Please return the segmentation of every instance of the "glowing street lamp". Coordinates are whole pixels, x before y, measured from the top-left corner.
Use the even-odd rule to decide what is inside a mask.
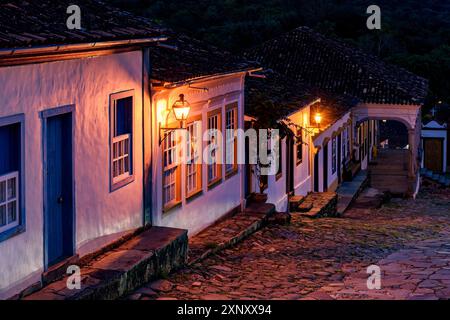
[[[187,120],[190,110],[190,105],[184,98],[184,94],[180,94],[179,96],[179,100],[175,101],[172,107],[176,120],[180,122],[180,128],[183,128],[186,120]]]
[[[314,117],[314,119],[320,129],[320,124],[322,120],[322,117],[320,113],[316,113]]]
[[[159,143],[161,146],[161,144],[168,135],[169,134],[164,134],[164,138],[161,131],[167,131],[171,132],[177,130],[184,129],[185,127],[185,123],[188,117],[190,110],[190,105],[184,98],[184,94],[180,94],[178,100],[174,102],[166,117],[166,125],[167,123],[167,119],[172,111],[174,115],[176,120],[180,122],[180,126],[177,128],[173,128],[161,127],[160,130],[160,139]]]

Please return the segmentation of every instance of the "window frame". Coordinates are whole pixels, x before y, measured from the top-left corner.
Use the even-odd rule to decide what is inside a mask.
[[[20,152],[20,160],[19,166],[20,170],[18,176],[18,181],[19,185],[17,189],[19,193],[18,198],[18,208],[17,212],[19,221],[17,225],[6,230],[0,233],[0,243],[7,240],[26,231],[26,222],[25,199],[25,185],[26,187],[25,178],[25,114],[19,114],[11,116],[4,117],[0,117],[0,127],[19,124],[20,128],[19,130],[20,136],[20,144],[19,148]]]
[[[203,141],[203,128],[202,115],[197,115],[199,116],[189,117],[186,124],[186,129],[188,133],[189,127],[195,123],[198,123],[200,127],[199,128],[200,132],[198,133],[200,137],[200,141],[198,141],[199,145],[197,146],[199,150],[198,151],[199,163],[195,164],[197,177],[196,176],[197,186],[194,191],[188,189],[188,166],[191,164],[188,164],[188,157],[190,153],[188,151],[188,147],[190,150],[190,146],[186,145],[186,151],[185,174],[185,190],[186,194],[185,196],[186,200],[187,200],[199,194],[203,191],[203,176],[202,163]],[[191,159],[194,157],[190,157]]]
[[[222,182],[222,170],[223,162],[221,159],[223,151],[221,149],[224,147],[222,146],[223,142],[221,141],[216,142],[218,153],[216,157],[219,161],[215,163],[217,173],[215,178],[209,181],[209,168],[214,164],[207,164],[206,168],[206,175],[208,190],[216,186]],[[222,122],[222,107],[220,107],[207,113],[206,126],[206,130],[210,130],[209,123],[209,119],[214,116],[217,116],[217,131],[223,133]],[[212,142],[208,140],[206,143],[207,148]]]
[[[110,104],[109,108],[110,116],[110,139],[109,143],[110,153],[109,163],[110,171],[110,192],[113,192],[131,183],[135,180],[135,142],[134,144],[135,136],[134,132],[135,130],[135,89],[123,91],[122,92],[114,93],[110,95]],[[114,177],[113,167],[114,159],[114,144],[116,139],[121,137],[125,135],[115,137],[116,113],[116,101],[127,98],[132,97],[131,134],[130,132],[131,137],[129,139],[129,148],[132,152],[129,152],[129,170],[131,172],[127,175],[122,175],[122,177],[118,179],[118,177]]]
[[[179,160],[180,155],[179,142],[179,135],[177,130],[173,130],[165,133],[164,140],[161,145],[161,180],[162,212],[166,213],[172,209],[182,204],[181,183],[182,185],[181,172],[181,164]],[[175,179],[174,186],[174,199],[168,202],[165,201],[165,173],[170,170],[173,170]],[[174,147],[170,148],[174,150],[175,156],[174,162],[166,169],[164,161],[165,159],[166,145],[170,140],[169,135],[173,135],[175,143]]]
[[[233,142],[233,147],[234,151],[233,158],[233,164],[228,164],[226,160],[227,158],[227,147],[228,142],[227,135],[227,118],[228,112],[233,111],[234,113],[234,127],[233,129],[236,134],[239,126],[238,115],[238,102],[233,102],[225,105],[225,126],[223,135],[224,139],[224,152],[225,156],[224,171],[227,178],[232,176],[238,172],[237,155],[237,137],[234,133]],[[228,165],[232,165],[230,170],[226,170]]]
[[[337,136],[333,136],[332,139],[332,157],[331,155],[332,163],[332,174],[335,174],[337,170]]]
[[[297,129],[297,134],[295,138],[296,140],[296,155],[295,153],[296,159],[296,164],[297,166],[301,164],[303,161],[303,132],[302,128],[298,128],[300,129]],[[299,150],[300,152],[300,158],[298,157],[299,155]]]

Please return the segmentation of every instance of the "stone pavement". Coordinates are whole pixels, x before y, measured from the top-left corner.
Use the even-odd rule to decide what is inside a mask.
[[[247,208],[245,212],[240,212],[232,216],[220,220],[200,233],[189,239],[188,265],[199,262],[212,254],[222,250],[230,246],[235,244],[261,228],[266,223],[269,216],[275,212],[275,208],[274,204],[256,203]]]
[[[164,279],[146,285],[129,298],[134,299],[367,299],[450,299],[450,252],[450,191],[439,189],[428,190],[424,189],[415,201],[411,199],[396,199],[380,208],[374,208],[369,201],[356,201],[342,218],[310,219],[294,214],[290,225],[271,225],[254,233],[236,246],[224,250],[177,272]],[[368,276],[366,270],[372,263],[381,267],[381,290],[368,291],[366,284]]]

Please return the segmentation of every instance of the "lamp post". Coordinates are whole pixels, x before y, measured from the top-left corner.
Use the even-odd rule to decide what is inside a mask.
[[[160,127],[160,133],[159,146],[168,135],[166,133],[162,139],[162,133],[167,131],[170,132],[177,130],[181,130],[185,128],[185,124],[189,114],[190,110],[190,104],[184,99],[184,94],[180,94],[178,100],[174,102],[166,117],[166,126],[169,115],[173,112],[176,120],[180,122],[180,126],[177,128]]]

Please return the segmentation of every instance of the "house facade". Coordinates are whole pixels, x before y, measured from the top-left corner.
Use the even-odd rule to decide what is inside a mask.
[[[152,128],[151,171],[153,184],[151,219],[153,225],[173,227],[187,229],[190,237],[228,214],[240,212],[245,206],[244,184],[245,168],[237,159],[243,157],[245,150],[238,146],[237,130],[244,131],[244,88],[246,74],[260,69],[257,64],[251,64],[240,58],[197,40],[181,34],[168,33],[169,39],[165,44],[151,51],[152,69],[151,79],[152,93]],[[182,130],[177,130],[179,124],[171,111],[171,107],[181,96],[190,106],[190,111]]]
[[[384,63],[378,58],[361,51],[340,40],[328,38],[306,27],[300,27],[277,38],[270,40],[255,48],[248,50],[244,54],[247,59],[259,62],[262,67],[272,69],[289,82],[287,93],[296,92],[290,87],[297,86],[297,91],[304,92],[305,87],[322,101],[311,107],[311,122],[317,129],[313,138],[312,183],[311,190],[322,192],[335,190],[344,178],[344,172],[370,169],[372,160],[376,154],[379,134],[379,120],[393,120],[402,122],[408,128],[408,152],[404,153],[407,158],[407,195],[416,196],[420,185],[419,173],[420,161],[420,130],[421,114],[420,109],[426,95],[428,86],[427,81],[398,67]]]
[[[144,196],[143,183],[143,112],[146,94],[144,62],[149,46],[164,39],[158,29],[140,19],[127,18],[129,23],[119,25],[108,21],[119,21],[123,16],[119,11],[102,7],[99,23],[107,36],[69,33],[55,25],[51,30],[45,28],[52,17],[46,14],[34,27],[35,35],[11,37],[0,42],[0,76],[2,103],[0,110],[0,254],[0,298],[6,298],[41,280],[42,274],[71,257],[80,257],[96,250],[127,232],[143,225]],[[21,8],[21,13],[32,17],[33,7]],[[6,15],[13,17],[19,8],[10,6]],[[141,25],[140,31],[129,31],[131,25]],[[62,38],[66,39],[64,46],[57,42]],[[10,27],[18,32],[12,21]],[[53,36],[43,36],[51,31]]]
[[[109,7],[101,6],[95,1],[86,0],[81,3],[89,7],[89,21],[97,25],[96,33],[80,31],[67,32],[66,25],[50,24],[52,11],[38,19],[33,27],[35,34],[12,36],[5,41],[0,38],[0,76],[2,103],[0,110],[0,265],[0,298],[7,298],[41,281],[47,274],[98,250],[125,235],[143,226],[168,226],[188,229],[190,234],[195,234],[225,215],[243,208],[243,170],[234,157],[229,164],[222,161],[230,147],[237,156],[237,140],[225,134],[222,143],[201,138],[203,132],[211,128],[221,131],[242,129],[244,121],[243,105],[245,73],[256,68],[228,54],[162,28],[149,21]],[[172,130],[181,124],[170,115],[173,104],[182,94],[190,105],[189,117],[181,130]],[[217,146],[216,164],[186,163],[187,157],[202,159],[202,149],[213,143]],[[5,17],[19,15],[31,16],[37,12],[32,5],[25,7],[9,7]],[[183,146],[190,153],[183,153],[180,140],[185,132],[193,133]],[[205,59],[216,59],[214,67],[204,64]],[[11,22],[10,29],[20,32],[20,27]],[[63,5],[59,5],[60,12],[65,12]]]
[[[206,130],[215,129],[224,132],[228,129],[243,129],[243,98],[245,73],[238,73],[234,75],[226,76],[215,79],[205,79],[194,83],[205,90],[191,89],[188,84],[170,89],[164,89],[154,92],[152,99],[155,113],[153,125],[155,137],[160,135],[161,143],[155,141],[152,155],[153,163],[152,167],[154,180],[153,225],[175,227],[188,229],[190,235],[197,233],[228,213],[238,212],[242,209],[244,197],[242,166],[235,163],[225,164],[225,150],[232,150],[236,157],[237,143],[236,137],[229,138],[222,134],[222,138],[212,142],[206,134]],[[186,146],[183,153],[181,143],[184,131],[157,132],[159,127],[175,127],[178,123],[166,115],[169,106],[178,99],[181,93],[190,104],[191,109],[186,124],[186,128],[189,135],[184,142]],[[204,158],[204,151],[210,143],[218,143],[215,163],[209,164]]]

